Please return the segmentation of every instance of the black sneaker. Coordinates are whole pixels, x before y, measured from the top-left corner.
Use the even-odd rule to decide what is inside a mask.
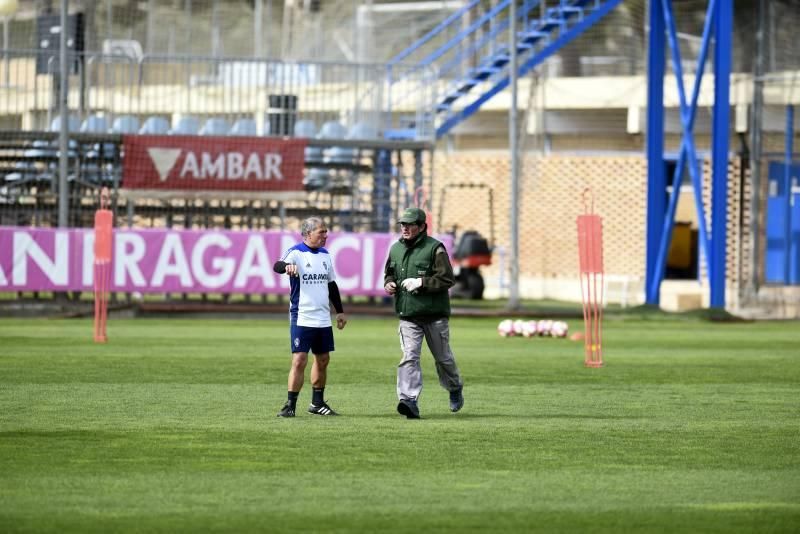
[[[397,410],[400,414],[404,415],[409,419],[420,419],[420,415],[418,407],[416,401],[408,400],[401,400],[397,406]]]
[[[291,417],[295,417],[295,409],[287,402],[282,408],[280,412],[277,415],[277,417],[282,417],[286,418]]]
[[[311,403],[308,409],[308,412],[315,415],[326,416],[336,416],[339,414],[329,407],[325,401],[320,405],[318,406]]]
[[[450,392],[450,408],[451,412],[457,412],[463,407],[464,401],[463,395],[462,393],[463,387],[462,387]]]

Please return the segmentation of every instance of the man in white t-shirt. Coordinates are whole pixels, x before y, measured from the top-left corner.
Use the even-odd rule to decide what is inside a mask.
[[[276,273],[290,275],[290,337],[292,356],[292,363],[288,379],[288,400],[279,413],[278,417],[295,417],[297,399],[304,381],[304,373],[310,351],[315,356],[311,371],[312,400],[307,412],[316,415],[339,415],[324,401],[324,390],[327,378],[327,368],[330,358],[330,352],[334,351],[334,342],[330,309],[331,302],[336,310],[337,329],[342,330],[347,322],[335,277],[331,256],[325,248],[328,230],[323,220],[318,217],[309,217],[302,222],[301,229],[303,241],[287,250],[273,268]]]

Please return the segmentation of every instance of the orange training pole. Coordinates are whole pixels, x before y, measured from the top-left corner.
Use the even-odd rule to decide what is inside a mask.
[[[583,193],[584,214],[577,217],[579,255],[584,324],[585,366],[597,368],[603,366],[602,351],[602,319],[604,276],[602,230],[602,218],[594,213],[594,199],[590,189],[586,188]],[[591,197],[591,203],[587,206],[587,192]]]
[[[107,342],[106,324],[107,320],[107,309],[110,281],[110,273],[112,254],[113,230],[113,213],[108,209],[109,201],[109,194],[108,189],[104,187],[101,191],[100,200],[100,206],[95,215],[94,272],[95,311],[94,318],[94,342],[99,343]]]

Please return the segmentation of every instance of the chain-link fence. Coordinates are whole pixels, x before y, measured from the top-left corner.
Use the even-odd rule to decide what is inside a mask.
[[[385,83],[405,77],[395,71],[388,77],[384,63],[457,10],[455,3],[444,2],[436,9],[402,11],[370,2],[192,1],[184,2],[87,1],[71,4],[71,15],[82,14],[84,52],[70,56],[68,105],[70,112],[69,177],[69,225],[90,226],[99,184],[115,189],[115,213],[120,226],[191,228],[294,228],[302,215],[322,209],[334,229],[379,230],[423,187],[439,230],[477,228],[495,244],[494,264],[486,269],[487,289],[503,297],[508,279],[509,225],[507,100],[494,99],[474,118],[441,141],[436,159],[428,143],[402,145],[395,142],[343,143],[358,124],[381,137],[395,129],[430,139],[429,122],[420,99],[408,102],[409,88]],[[606,242],[615,244],[614,274],[640,281],[644,273],[643,214],[646,209],[644,96],[649,1],[627,0],[542,65],[520,85],[521,103],[528,116],[523,129],[523,186],[521,268],[523,296],[566,295],[573,261],[572,235],[579,191],[591,184],[610,227]],[[791,227],[798,140],[793,119],[799,91],[800,44],[791,31],[800,21],[798,0],[741,0],[734,3],[730,192],[729,271],[730,291],[752,302],[770,302],[763,289],[792,283],[794,250]],[[42,47],[41,16],[57,16],[55,2],[22,0],[18,12],[6,19],[0,68],[1,210],[3,225],[53,226],[57,222],[59,64],[53,48]],[[127,190],[121,172],[123,137],[135,131],[151,135],[164,129],[197,134],[210,121],[220,120],[258,138],[277,137],[309,125],[308,156],[318,162],[303,169],[304,187],[298,198],[236,193],[158,193]],[[707,0],[673,0],[683,65],[687,77],[694,74],[708,4]],[[437,95],[436,66],[424,73],[409,67],[406,74],[427,101]],[[711,149],[708,107],[699,109],[694,135],[701,158]],[[666,150],[678,151],[682,132],[676,106],[666,109]],[[469,16],[473,22],[502,2],[475,1]],[[677,208],[683,224],[696,229],[696,215]],[[547,0],[529,10],[531,18],[556,4]],[[321,134],[325,123],[338,123],[331,138]],[[458,28],[437,38],[452,40]]]

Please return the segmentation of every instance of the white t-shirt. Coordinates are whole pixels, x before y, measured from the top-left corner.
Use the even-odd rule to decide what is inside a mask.
[[[330,310],[328,283],[335,281],[332,258],[325,248],[312,249],[304,243],[299,243],[285,252],[281,260],[288,264],[295,264],[298,268],[298,276],[290,276],[290,319],[293,325],[310,327],[328,327],[332,325]]]

